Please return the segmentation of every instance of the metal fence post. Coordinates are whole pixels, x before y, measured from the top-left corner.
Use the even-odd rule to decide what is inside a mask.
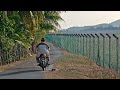
[[[81,54],[81,45],[82,47],[81,42],[81,35],[79,33],[79,42],[80,40],[79,45],[79,54]]]
[[[61,34],[61,47],[63,50],[63,34]]]
[[[71,52],[71,45],[72,47],[71,42],[71,34],[69,34],[69,52]]]
[[[105,37],[101,32],[100,34],[103,38],[103,67],[104,67],[105,55]]]
[[[69,35],[68,33],[67,42],[68,48],[68,52],[70,52],[69,48],[70,46],[69,39],[70,41]]]
[[[65,49],[67,52],[67,34],[65,34]]]
[[[111,62],[111,36],[109,34],[105,34],[109,37],[109,68],[111,68],[111,64],[110,66]]]
[[[78,56],[80,53],[80,34],[78,34]]]
[[[117,56],[116,61],[117,61],[116,66],[116,70],[118,73],[119,68],[118,70],[119,60],[119,50],[118,52],[119,48],[119,39],[114,33],[113,35],[116,39],[116,58]]]
[[[69,53],[69,34],[67,34],[67,49]]]
[[[93,38],[93,54],[92,52],[93,56],[93,60],[95,60],[95,50],[94,52],[95,48],[95,37],[92,33],[91,35]]]
[[[83,57],[84,55],[84,35],[82,33],[81,35],[83,38]]]
[[[73,41],[74,39],[73,46],[73,52],[75,55],[75,34],[73,34]]]
[[[91,37],[88,33],[87,35],[89,36],[89,58],[91,58],[91,54],[90,56],[91,52]]]
[[[73,49],[73,34],[71,34],[70,37],[70,50],[71,54],[73,51],[72,47]]]
[[[68,42],[68,34],[66,34],[66,49],[68,52],[68,45],[69,47]]]
[[[76,47],[77,45],[76,50],[77,55],[78,53],[78,49],[79,45],[78,47],[79,43],[78,37],[79,38],[78,34],[76,34],[76,45],[77,43]]]
[[[77,39],[77,34],[75,34],[75,43],[74,41],[75,45],[75,55],[77,52],[77,42],[76,37]]]
[[[96,33],[95,35],[97,36],[98,40],[98,49],[97,58],[97,62],[98,60],[97,64],[100,65],[100,60],[99,49],[99,43],[100,45],[99,38],[99,37]]]
[[[85,33],[84,35],[86,38],[86,57],[87,55],[87,35]]]

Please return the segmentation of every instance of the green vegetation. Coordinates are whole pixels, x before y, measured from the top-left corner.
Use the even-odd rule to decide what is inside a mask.
[[[59,23],[58,22],[59,20],[63,20],[60,15],[61,12],[59,11],[0,11],[0,54],[1,52],[0,61],[0,65],[4,65],[15,61],[22,60],[20,59],[25,58],[33,52],[35,53],[35,49],[34,47],[38,42],[39,44],[40,39],[46,35],[49,31],[58,31],[60,27]],[[31,45],[32,43],[32,47]]]
[[[12,48],[15,44],[16,42],[21,44],[27,48],[28,46],[29,48],[31,44],[34,40],[37,43],[40,39],[40,38],[45,36],[47,32],[48,32],[52,30],[56,31],[57,30],[58,30],[60,26],[58,22],[58,20],[63,20],[60,16],[61,11],[0,11],[0,44],[2,47],[3,45],[5,50]]]

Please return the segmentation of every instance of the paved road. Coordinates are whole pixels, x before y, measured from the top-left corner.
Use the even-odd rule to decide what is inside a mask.
[[[37,66],[36,60],[34,59],[35,60],[25,62],[9,69],[3,72],[0,72],[0,79],[43,79],[43,72],[45,71],[42,71],[41,67]],[[51,52],[51,57],[50,66],[46,68],[48,69],[46,70],[51,70],[53,67],[53,65],[57,59],[61,54],[61,53],[60,49],[56,47],[49,43],[49,44],[51,48],[50,54]]]

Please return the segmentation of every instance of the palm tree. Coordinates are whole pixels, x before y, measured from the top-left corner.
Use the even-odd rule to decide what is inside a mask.
[[[61,12],[59,11],[45,11],[41,14],[44,14],[41,16],[44,16],[42,20],[44,21],[41,23],[39,23],[39,28],[37,32],[42,31],[40,32],[45,32],[45,34],[49,32],[50,31],[55,30],[53,31],[58,31],[60,27],[59,23],[58,22],[59,20],[63,20],[60,15]],[[43,33],[42,35],[44,36]]]
[[[56,31],[59,30],[60,26],[58,22],[58,20],[62,20],[62,18],[60,16],[61,11],[0,11],[0,52],[2,53],[3,48],[5,51],[3,52],[5,52],[13,51],[14,46],[18,43],[27,48],[30,46],[33,40],[37,43],[40,39],[41,38],[45,36],[46,34],[47,33],[52,30]],[[13,53],[17,51],[15,49],[15,51]],[[3,54],[0,55],[4,56]]]
[[[9,44],[13,43],[17,41],[18,42],[24,45],[25,46],[30,45],[31,41],[34,40],[41,39],[38,37],[44,37],[46,33],[47,33],[52,30],[57,31],[60,27],[59,22],[58,24],[58,20],[63,20],[60,16],[61,11],[0,11],[0,20],[2,20],[0,27],[1,27],[0,34],[1,36],[0,37],[1,39],[5,39],[7,40],[3,40],[5,44],[7,45],[6,43],[5,43],[6,41],[11,41],[9,43],[7,42],[9,46]],[[27,42],[26,40],[27,38]]]

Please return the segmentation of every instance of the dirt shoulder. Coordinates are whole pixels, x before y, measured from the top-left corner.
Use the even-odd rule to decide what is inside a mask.
[[[86,57],[78,55],[76,55],[69,53],[66,51],[62,50],[62,53],[63,55],[59,57],[57,61],[54,65],[54,68],[57,70],[53,71],[50,71],[44,72],[44,78],[47,79],[120,79],[120,75],[118,74],[114,71],[110,69],[106,69],[101,67],[97,65]]]

